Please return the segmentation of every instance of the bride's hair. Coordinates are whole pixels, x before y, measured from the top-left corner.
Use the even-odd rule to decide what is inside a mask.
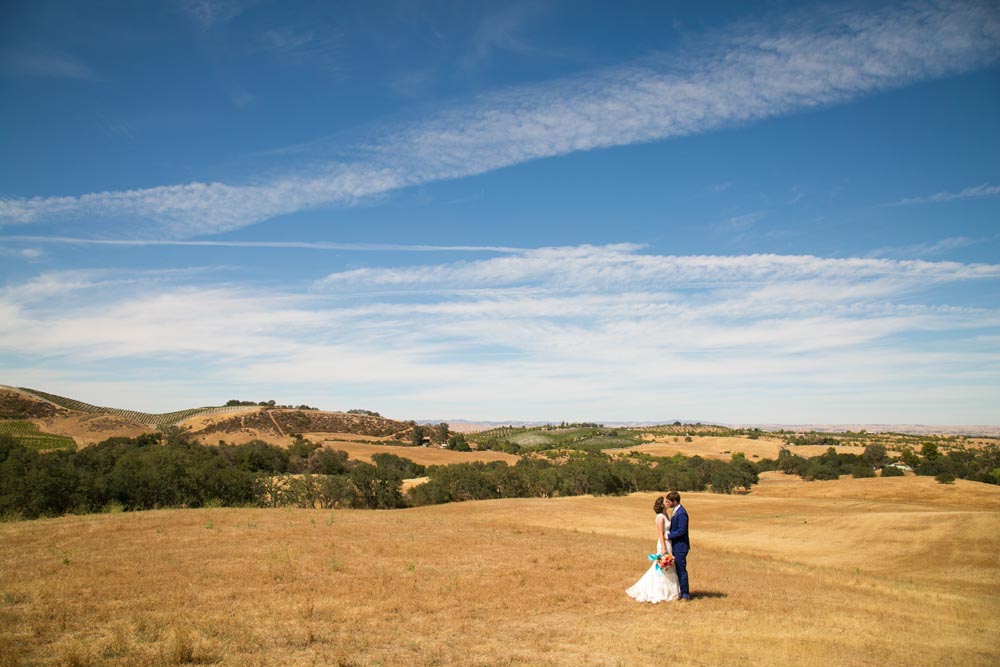
[[[665,500],[663,496],[659,496],[654,502],[653,508],[655,513],[659,514],[664,512],[665,506]]]

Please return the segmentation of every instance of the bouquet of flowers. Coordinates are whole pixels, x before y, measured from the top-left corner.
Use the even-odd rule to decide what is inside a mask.
[[[652,554],[648,555],[648,560],[655,562],[656,568],[657,571],[661,572],[673,566],[674,564],[674,557],[668,553],[662,554]]]

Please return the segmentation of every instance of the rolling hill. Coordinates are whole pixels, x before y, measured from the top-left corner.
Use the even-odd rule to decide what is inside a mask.
[[[275,444],[287,444],[293,440],[293,434],[335,434],[377,439],[405,439],[412,428],[411,424],[374,415],[254,406],[208,406],[163,413],[150,413],[94,405],[78,400],[33,389],[0,385],[0,421],[23,422],[27,425],[9,428],[12,433],[33,432],[31,425],[42,435],[67,438],[82,446],[99,442],[111,437],[133,437],[168,426],[176,426],[184,429],[201,442],[213,444],[222,439],[232,443],[239,443],[259,439]]]
[[[630,600],[623,592],[644,570],[653,535],[652,495],[480,501],[391,511],[222,508],[94,515],[0,524],[0,654],[8,665],[91,665],[98,667],[209,664],[230,666],[535,665],[545,667],[661,664],[903,667],[948,664],[991,667],[1000,661],[1000,588],[996,577],[1000,547],[1000,488],[966,482],[940,486],[928,478],[787,483],[786,476],[765,479],[751,495],[683,494],[692,519],[692,602],[645,605]]]

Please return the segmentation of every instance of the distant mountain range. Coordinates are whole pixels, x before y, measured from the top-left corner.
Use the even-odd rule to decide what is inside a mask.
[[[676,423],[713,425],[731,428],[758,428],[763,431],[828,432],[864,431],[873,432],[888,432],[919,435],[937,434],[992,437],[1000,437],[1000,425],[948,425],[869,423],[835,424],[724,423],[683,419],[671,419],[636,421],[604,421],[588,420],[609,427],[640,427],[672,424]],[[9,387],[1,384],[0,389],[18,393],[26,393],[70,410],[81,411],[85,413],[111,413],[120,415],[149,426],[177,423],[198,414],[206,414],[245,410],[248,408],[222,406],[202,407],[162,414],[150,414],[113,408],[94,406],[75,399],[54,395],[35,389]],[[532,427],[560,423],[560,421],[489,421],[439,418],[414,420],[421,424],[448,423],[453,431],[469,433],[503,426],[520,427]]]
[[[798,432],[845,432],[849,431],[888,432],[921,435],[937,434],[994,437],[1000,437],[1000,425],[935,425],[913,424],[802,424],[756,423],[720,423],[679,419],[666,419],[645,421],[594,421],[608,427],[636,427],[672,424],[678,421],[683,424],[708,424],[736,428],[758,428],[763,431],[775,431],[782,430]],[[557,423],[552,421],[478,421],[459,419],[436,419],[434,420],[416,420],[420,424],[447,422],[454,431],[471,432],[504,426],[521,427],[531,427]]]
[[[918,435],[926,435],[937,434],[994,437],[1000,437],[1000,425],[941,425],[919,424],[862,424],[725,424],[734,428],[758,428],[769,431],[782,430],[828,432],[843,432],[850,431],[857,432],[863,430],[870,432],[888,432]]]

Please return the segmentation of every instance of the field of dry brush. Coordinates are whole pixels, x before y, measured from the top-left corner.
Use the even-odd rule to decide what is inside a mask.
[[[382,512],[242,509],[174,510],[82,516],[0,524],[0,665],[421,665],[872,665],[1000,665],[1000,488],[960,481],[952,486],[917,477],[806,483],[770,472],[750,496],[684,494],[692,520],[692,603],[651,606],[632,602],[623,592],[643,571],[652,541],[652,495],[487,501]]]

